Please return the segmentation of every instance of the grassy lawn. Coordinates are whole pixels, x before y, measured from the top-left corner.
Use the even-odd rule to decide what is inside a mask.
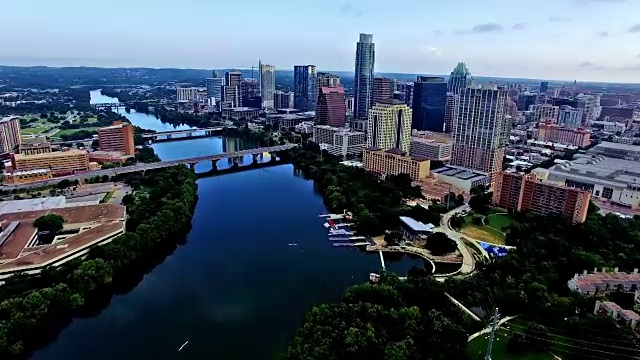
[[[491,214],[486,217],[485,221],[489,224],[487,225],[491,227],[504,233],[504,228],[511,225],[513,221],[512,217],[508,214]]]
[[[100,128],[96,127],[87,127],[89,128],[75,129],[71,129],[61,130],[51,136],[52,138],[59,139],[64,135],[70,135],[76,132],[84,130],[89,131],[96,131]]]
[[[46,126],[37,126],[39,127],[27,128],[21,128],[20,130],[20,134],[23,135],[34,135],[39,134],[48,130],[50,128]]]
[[[555,358],[551,353],[542,351],[532,351],[521,354],[514,354],[509,352],[507,348],[509,336],[512,330],[510,329],[516,329],[516,331],[521,332],[518,328],[523,325],[522,323],[518,324],[518,319],[514,319],[502,325],[497,331],[492,350],[492,358],[498,360],[508,359],[519,360],[554,360]],[[487,347],[489,335],[488,333],[477,337],[468,344],[467,352],[472,360],[483,360]],[[517,326],[510,327],[509,325],[512,321]]]
[[[112,191],[107,192],[105,196],[100,202],[101,203],[108,203],[108,202],[113,196],[115,192],[115,190],[110,190]]]
[[[500,245],[505,245],[505,233],[502,228],[510,225],[513,220],[511,215],[503,213],[503,210],[495,208],[491,208],[489,211],[489,215],[486,216],[484,220],[487,225],[478,225],[473,223],[472,219],[474,215],[470,214],[464,217],[465,223],[461,230],[462,233],[474,239],[485,242]]]

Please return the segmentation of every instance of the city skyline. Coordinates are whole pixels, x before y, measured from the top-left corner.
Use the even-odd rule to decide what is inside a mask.
[[[332,17],[310,15],[310,4],[292,4],[279,0],[266,4],[249,0],[247,16],[261,36],[257,37],[252,27],[235,35],[233,41],[214,32],[234,20],[218,15],[227,13],[231,4],[213,4],[200,0],[186,0],[178,7],[143,0],[135,3],[114,0],[109,6],[128,10],[96,12],[76,0],[66,0],[54,4],[42,1],[24,2],[9,0],[0,16],[0,30],[12,35],[4,41],[0,63],[10,65],[203,68],[249,67],[261,59],[282,69],[292,69],[295,64],[316,64],[320,70],[345,71],[353,67],[355,55],[354,40],[359,33],[373,33],[377,45],[376,72],[430,74],[447,74],[456,62],[465,61],[476,76],[616,82],[640,82],[640,50],[630,45],[640,39],[640,22],[633,14],[640,10],[638,2],[629,0],[565,0],[558,2],[546,0],[518,5],[517,12],[507,0],[489,0],[481,4],[470,0],[462,0],[457,3],[429,3],[413,0],[401,8],[395,9],[377,0],[364,5],[334,0],[325,1],[322,8]],[[428,13],[430,21],[424,25],[422,20]],[[325,26],[327,20],[341,26]],[[308,30],[292,31],[299,25]],[[213,20],[219,26],[209,27]],[[15,32],[16,27],[26,31]]]

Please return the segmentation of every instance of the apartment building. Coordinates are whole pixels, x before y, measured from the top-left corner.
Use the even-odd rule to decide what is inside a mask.
[[[365,170],[378,174],[383,177],[389,175],[397,175],[403,173],[408,174],[413,181],[419,181],[426,178],[429,174],[430,166],[430,160],[424,158],[405,156],[405,153],[396,148],[385,151],[382,149],[374,147],[369,147],[363,151],[363,161]]]
[[[439,161],[447,162],[451,159],[451,155],[453,146],[451,139],[443,140],[444,137],[436,137],[432,138],[428,135],[412,135],[409,154],[412,156],[417,156]]]
[[[89,163],[89,156],[87,152],[83,150],[71,149],[70,150],[57,152],[34,154],[36,155],[11,154],[10,158],[11,164],[11,171],[24,171],[33,170],[50,169],[53,176],[58,176],[71,174],[77,172],[90,170]]]
[[[25,139],[21,145],[20,143],[19,149],[19,153],[25,155],[32,155],[44,153],[51,153],[51,144],[43,137],[38,137],[31,139]]]
[[[331,154],[345,158],[350,155],[355,156],[360,156],[366,145],[366,135],[362,132],[354,131],[348,128],[340,128],[323,125],[317,125],[313,127],[313,141],[319,144]]]
[[[539,104],[535,105],[531,105],[528,110],[534,112],[534,117],[535,121],[549,121],[555,124],[558,122],[560,107],[549,104]]]
[[[36,181],[41,181],[50,179],[53,177],[51,169],[38,169],[34,170],[14,171],[3,171],[3,184],[8,185],[18,185]]]
[[[193,87],[185,88],[178,87],[180,88],[177,88],[177,101],[180,102],[187,102],[194,101],[198,99],[198,92],[197,88]]]
[[[134,140],[134,129],[131,124],[119,122],[115,122],[112,126],[105,127],[98,130],[98,138],[100,151],[106,151],[111,152],[115,151],[120,152],[126,155],[132,155],[135,153]]]
[[[18,117],[5,117],[0,120],[0,155],[8,153],[14,150],[16,146],[21,143],[20,130],[20,123]]]
[[[591,131],[581,128],[573,129],[569,128],[565,128],[558,125],[547,122],[539,124],[538,133],[536,139],[541,141],[572,145],[580,147],[585,147],[591,144],[590,135],[591,137]]]
[[[542,214],[561,214],[566,216],[576,223],[580,223],[585,221],[591,196],[589,191],[569,187],[539,180],[535,173],[526,175],[502,171],[497,174],[494,186],[493,199],[493,204],[499,207],[517,211],[531,211]]]

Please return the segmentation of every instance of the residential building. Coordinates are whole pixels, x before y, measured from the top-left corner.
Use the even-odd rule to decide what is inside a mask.
[[[134,129],[132,125],[128,123],[123,123],[118,121],[111,126],[100,128],[98,132],[99,147],[101,151],[116,151],[121,152],[126,155],[132,155],[135,153],[134,140]]]
[[[322,72],[318,72],[317,75],[317,81],[318,93],[319,93],[321,88],[324,87],[335,87],[340,86],[340,77],[336,75],[330,73]]]
[[[490,185],[491,181],[489,174],[455,166],[447,165],[447,166],[432,170],[430,174],[439,183],[447,184],[466,193],[470,193],[471,189],[480,185]]]
[[[436,77],[418,76],[417,80],[414,84],[414,90],[412,110],[412,128],[421,131],[429,131],[444,132],[445,128],[445,111],[447,99],[447,84],[442,77]]]
[[[262,104],[260,91],[260,85],[259,80],[250,78],[248,79],[244,79],[241,81],[241,85],[240,89],[242,101],[242,106],[246,107],[250,106],[262,109]],[[250,104],[253,100],[258,101]]]
[[[411,108],[402,102],[397,100],[388,100],[375,104],[369,111],[368,127],[367,134],[368,138],[367,142],[368,146],[380,148],[385,151],[393,148],[397,148],[406,153],[409,151],[411,135]]]
[[[372,81],[372,89],[371,106],[372,106],[379,102],[386,100],[391,99],[391,90],[392,84],[390,78],[379,77],[375,77]]]
[[[617,267],[612,271],[606,271],[603,267],[602,271],[598,271],[597,267],[592,274],[585,270],[580,274],[576,273],[567,283],[569,289],[582,295],[592,295],[608,293],[615,291],[628,292],[634,292],[640,288],[640,275],[636,267],[632,273],[622,272]]]
[[[259,79],[260,95],[262,99],[262,108],[275,108],[275,100],[274,96],[275,92],[275,66],[263,64],[259,60]]]
[[[350,118],[349,121],[349,127],[354,130],[359,131],[366,133],[368,132],[369,123],[368,119],[360,119]]]
[[[274,107],[277,109],[293,109],[295,106],[294,92],[275,91],[274,96]]]
[[[537,95],[527,92],[520,94],[517,99],[517,110],[520,111],[527,111],[530,107],[531,106],[536,104]]]
[[[34,154],[36,155],[10,154],[11,167],[10,171],[24,171],[33,170],[50,169],[53,176],[58,176],[72,174],[76,172],[85,171],[89,171],[89,157],[87,152],[83,150],[71,149],[70,150],[57,152]]]
[[[459,96],[451,92],[447,92],[446,98],[445,111],[445,118],[444,123],[445,121],[444,133],[452,133],[454,120],[457,116]]]
[[[446,162],[450,161],[453,144],[450,140],[446,141],[436,138],[430,138],[428,135],[424,136],[413,135],[411,138],[410,152],[408,153],[412,156],[416,156],[426,158],[430,160],[436,160]]]
[[[413,100],[414,84],[410,82],[394,82],[395,88],[392,94],[393,99],[402,101],[409,106],[412,106]]]
[[[640,207],[640,163],[636,160],[627,160],[607,157],[599,155],[587,155],[577,154],[573,160],[557,164],[548,169],[538,168],[532,171],[547,181],[562,185],[586,190],[590,192],[592,196],[600,200],[636,210]]]
[[[552,123],[556,124],[558,120],[559,111],[559,107],[548,104],[537,104],[529,106],[529,111],[533,111],[535,115],[534,116],[534,120],[537,122],[546,121],[550,120]]]
[[[490,88],[473,88],[467,87],[460,95],[457,114],[452,131],[454,143],[451,164],[479,171],[484,173],[493,174],[501,170],[504,153],[508,138],[509,124],[505,116],[507,93],[506,89]]]
[[[224,78],[206,78],[206,90],[207,98],[210,99],[212,98],[215,99],[215,103],[218,103],[222,101],[222,94],[224,83]]]
[[[469,70],[464,62],[459,62],[451,73],[449,77],[448,84],[448,91],[455,94],[459,94],[463,92],[467,87],[472,85],[472,79],[471,74]]]
[[[48,142],[45,137],[37,137],[30,139],[25,139],[19,146],[19,153],[25,155],[33,155],[43,153],[51,153],[51,143]]]
[[[590,95],[580,94],[575,97],[577,104],[577,108],[583,110],[583,117],[582,122],[585,126],[589,126],[592,122],[597,120],[600,116],[602,109],[600,105],[600,97],[597,95]]]
[[[322,87],[318,97],[316,111],[316,123],[320,125],[327,125],[333,127],[342,127],[346,126],[346,101],[343,87],[338,86],[336,87]]]
[[[583,112],[581,109],[577,109],[567,105],[563,105],[559,107],[558,121],[558,125],[565,127],[565,128],[574,129],[578,128],[582,126],[582,122]]]
[[[376,147],[369,147],[363,151],[363,161],[365,170],[384,176],[391,175],[397,175],[403,173],[409,175],[413,181],[419,181],[426,178],[429,174],[430,164],[430,160],[424,158],[404,156],[405,152],[395,148],[385,151]]]
[[[177,90],[177,102],[187,102],[194,101],[198,99],[198,91],[196,87],[190,87],[186,88],[178,87]]]
[[[354,84],[355,88],[354,116],[359,119],[363,119],[367,118],[371,107],[372,87],[374,74],[375,52],[375,47],[372,34],[360,34],[356,49],[355,72]]]
[[[349,96],[351,97],[346,97],[346,107],[347,113],[353,114],[354,108],[354,97],[353,97]]]
[[[0,155],[8,153],[14,150],[17,146],[21,144],[20,129],[20,123],[18,117],[5,117],[0,120]]]
[[[566,128],[560,126],[549,122],[544,123],[539,123],[538,132],[536,139],[540,141],[572,145],[580,147],[585,147],[591,144],[590,135],[591,137],[591,131],[581,128],[574,129]]]
[[[315,65],[301,65],[294,67],[294,86],[295,108],[304,111],[311,111],[315,110],[317,95],[317,73]]]
[[[633,120],[636,110],[632,107],[623,107],[617,106],[615,107],[602,107],[601,116],[602,118],[607,119],[607,118],[618,119]]]
[[[233,70],[225,73],[225,84],[223,90],[223,101],[231,103],[232,107],[238,107],[242,106],[242,72],[238,70]]]
[[[496,177],[493,192],[493,204],[501,208],[517,211],[531,211],[542,214],[561,214],[569,218],[575,223],[581,223],[585,221],[591,196],[590,191],[565,186],[550,182],[541,181],[535,173],[526,175],[513,172],[500,171]]]
[[[331,154],[345,158],[348,156],[360,156],[366,145],[366,135],[362,132],[354,131],[348,128],[341,128],[322,125],[315,125],[313,128],[313,141],[317,143]]]
[[[603,121],[593,121],[590,125],[594,128],[603,130],[605,132],[614,134],[619,132],[623,133],[627,130],[627,126],[625,122]]]

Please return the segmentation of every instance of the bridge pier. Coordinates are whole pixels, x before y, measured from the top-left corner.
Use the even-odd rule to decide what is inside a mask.
[[[270,162],[276,162],[277,160],[276,155],[278,154],[275,152],[269,152],[270,156]]]
[[[194,170],[196,165],[196,163],[189,163],[188,165],[189,169]]]
[[[187,132],[187,137],[192,137],[193,135],[193,133],[191,132]]]
[[[257,163],[259,162],[259,158],[261,154],[252,154],[252,165],[253,163]]]
[[[212,171],[216,171],[218,170],[217,165],[217,164],[219,160],[211,160],[212,170]]]

